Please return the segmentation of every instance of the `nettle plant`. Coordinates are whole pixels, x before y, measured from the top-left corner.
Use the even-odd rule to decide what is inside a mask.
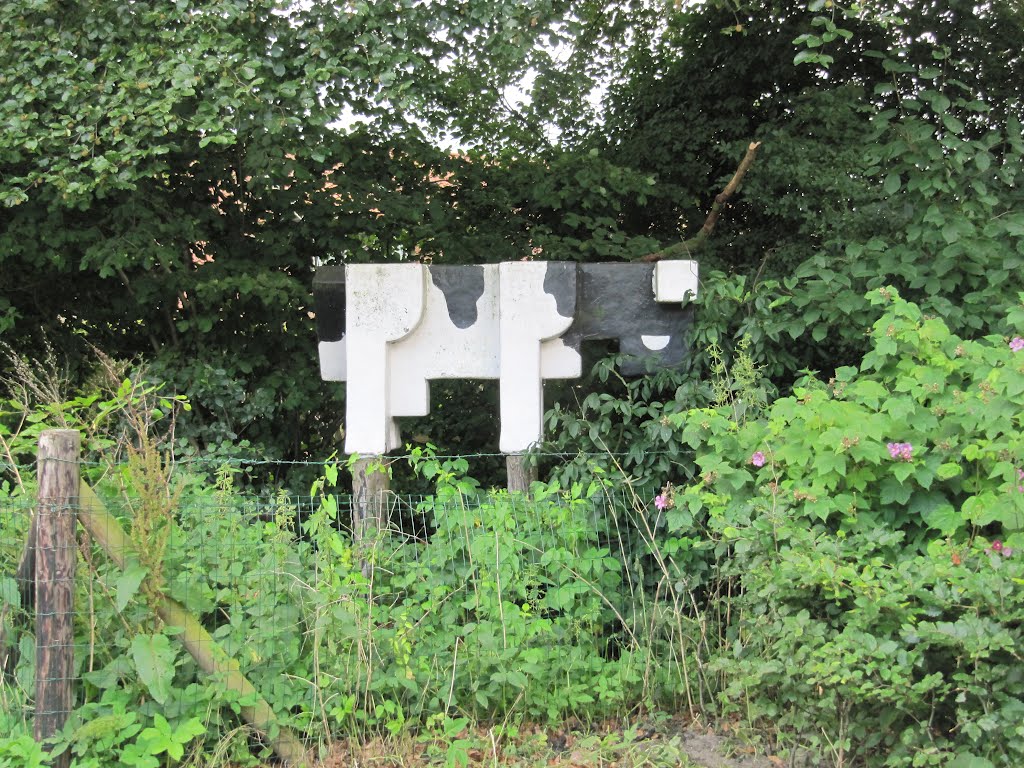
[[[1008,313],[1008,334],[966,341],[887,287],[870,293],[869,302],[885,310],[871,332],[871,349],[859,368],[840,368],[827,383],[810,374],[762,415],[748,417],[730,407],[694,410],[674,417],[683,441],[697,449],[698,480],[678,488],[667,486],[657,501],[666,522],[666,542],[681,577],[698,572],[728,582],[731,603],[715,660],[724,710],[736,709],[754,722],[771,722],[776,733],[831,753],[840,763],[853,756],[875,765],[943,765],[953,755],[963,765],[1019,765],[1024,759],[1022,676],[1019,662],[1024,614],[1024,433],[1024,298]]]
[[[356,581],[321,584],[319,591],[335,597],[322,653],[327,671],[345,691],[328,714],[341,726],[384,728],[395,733],[407,722],[422,723],[432,715],[458,713],[475,719],[520,718],[558,720],[571,714],[584,718],[618,712],[635,699],[642,684],[640,662],[636,661],[623,614],[628,597],[622,566],[600,534],[600,484],[576,484],[564,492],[556,485],[536,485],[532,501],[505,492],[487,493],[469,476],[466,459],[438,459],[429,447],[412,449],[413,468],[436,485],[436,493],[419,503],[413,513],[423,524],[412,534],[394,529],[362,554],[374,565],[370,582],[364,581],[358,567],[345,569]],[[348,539],[340,536],[334,546],[335,560],[355,560]],[[357,658],[359,645],[372,648],[372,667]],[[332,566],[325,562],[319,571],[326,574]],[[331,537],[326,528],[314,535]]]

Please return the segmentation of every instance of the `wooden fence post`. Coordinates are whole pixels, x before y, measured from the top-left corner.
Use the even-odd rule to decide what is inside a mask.
[[[76,532],[76,509],[79,491],[80,434],[73,430],[47,430],[40,434],[37,459],[38,481],[38,502],[36,512],[35,570],[36,638],[36,684],[34,738],[40,742],[61,732],[73,705],[74,613],[73,597],[77,555]],[[70,753],[65,753],[52,761],[53,768],[66,768],[70,762]]]
[[[375,546],[381,532],[387,524],[387,501],[386,494],[390,486],[390,477],[388,471],[383,465],[383,457],[360,458],[352,464],[352,479],[353,487],[352,510],[353,542],[360,557],[361,570],[368,579],[371,573],[371,564],[366,556],[368,546]]]
[[[536,465],[530,465],[525,454],[508,454],[506,458],[507,478],[507,489],[511,492],[529,493],[531,483],[538,479],[538,471]]]

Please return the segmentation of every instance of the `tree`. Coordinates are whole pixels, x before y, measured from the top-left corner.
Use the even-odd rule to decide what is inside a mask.
[[[339,420],[338,396],[319,382],[310,303],[311,273],[317,262],[409,256],[424,243],[450,244],[457,221],[439,183],[451,158],[426,139],[459,128],[459,114],[485,113],[522,73],[526,50],[554,38],[569,3],[458,2],[310,3],[222,0],[168,4],[15,0],[0,18],[0,83],[7,95],[0,105],[0,202],[1,333],[20,351],[29,352],[46,336],[83,372],[88,343],[120,357],[145,356],[174,389],[191,394],[196,408],[181,432],[200,450],[242,451],[246,439],[264,456],[282,459],[326,454]],[[346,114],[358,122],[351,128],[338,125]]]
[[[695,349],[750,336],[753,352],[783,388],[798,370],[854,362],[864,348],[865,290],[881,281],[898,282],[905,297],[944,315],[956,332],[991,331],[1019,278],[1019,135],[1021,59],[1013,47],[1024,23],[1018,8],[1002,3],[971,10],[967,3],[903,3],[881,19],[818,1],[769,0],[693,6],[650,0],[544,0],[525,4],[508,0],[291,3],[226,0],[164,4],[14,0],[0,19],[0,122],[0,278],[0,334],[25,353],[47,336],[84,372],[88,343],[122,358],[145,357],[173,389],[191,394],[195,406],[181,433],[199,450],[287,459],[329,454],[340,419],[339,393],[318,381],[310,302],[311,271],[321,262],[421,257],[449,263],[522,258],[633,260],[688,238],[699,227],[750,142],[762,141],[761,152],[700,255],[705,284]],[[454,137],[469,150],[453,154],[438,146]]]

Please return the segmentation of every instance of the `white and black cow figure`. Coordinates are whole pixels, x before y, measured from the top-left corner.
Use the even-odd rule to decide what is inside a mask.
[[[313,281],[322,379],[347,382],[345,452],[379,456],[401,445],[396,417],[428,415],[430,379],[500,379],[500,450],[520,454],[542,438],[543,380],[576,378],[582,374],[581,342],[592,339],[618,339],[621,352],[633,356],[624,373],[641,373],[648,367],[677,366],[688,355],[683,336],[692,321],[692,308],[680,304],[697,293],[697,263],[692,261],[663,261],[656,264],[578,264],[570,262],[512,262],[479,266],[429,266],[417,263],[320,267]]]

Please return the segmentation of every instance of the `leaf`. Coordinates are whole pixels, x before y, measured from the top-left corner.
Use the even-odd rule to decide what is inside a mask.
[[[130,677],[133,671],[133,666],[126,656],[120,654],[109,663],[101,669],[83,673],[82,679],[100,689],[114,688],[122,685],[122,680]]]
[[[170,694],[171,683],[174,673],[175,652],[166,636],[161,634],[155,635],[140,635],[133,638],[131,645],[131,654],[140,680],[146,687],[153,699],[161,704],[165,703]]]
[[[900,483],[904,483],[914,472],[914,465],[908,462],[900,462],[892,470],[894,476]]]
[[[920,493],[915,495],[909,506],[909,510],[911,514],[920,516],[929,527],[939,531],[945,536],[951,535],[964,525],[963,517],[940,493]]]
[[[883,185],[883,190],[886,195],[893,195],[899,190],[902,184],[900,174],[896,172],[891,172],[887,175]]]
[[[891,477],[887,477],[882,482],[880,486],[880,499],[883,504],[889,504],[894,503],[905,504],[910,498],[912,491],[910,487],[903,484]]]
[[[130,560],[126,565],[125,570],[116,582],[115,605],[118,612],[123,612],[125,608],[138,591],[139,587],[148,573],[148,569],[144,567],[136,560]]]
[[[963,132],[964,128],[964,124],[958,119],[947,113],[942,114],[942,121],[945,127],[951,132],[955,134],[959,134]]]
[[[1017,213],[1011,213],[1004,216],[1000,219],[1001,224],[1005,227],[1009,235],[1016,236],[1024,236],[1024,213],[1019,212]]]
[[[1007,494],[1001,494],[997,495],[991,492],[985,492],[968,499],[963,503],[963,516],[976,525],[982,526],[997,522],[1017,530],[1021,523],[1021,514],[1016,507],[1013,497]]]
[[[819,59],[819,54],[809,49],[805,49],[798,52],[794,58],[793,63],[795,65],[799,65],[805,63],[816,63]]]
[[[986,758],[970,753],[962,753],[957,755],[946,764],[947,768],[995,768],[994,764]]]
[[[9,577],[4,577],[0,579],[0,602],[15,608],[20,608],[20,594],[16,581]]]
[[[185,744],[193,739],[206,734],[206,727],[199,718],[193,717],[179,725],[174,732],[174,738],[181,743]]]

